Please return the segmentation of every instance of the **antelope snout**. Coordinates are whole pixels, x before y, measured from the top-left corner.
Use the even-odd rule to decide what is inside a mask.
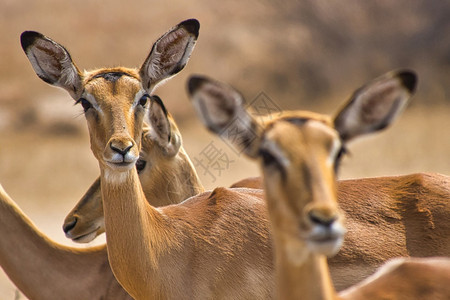
[[[69,236],[69,232],[76,226],[78,219],[77,217],[73,217],[69,219],[66,219],[63,225],[63,230],[68,238]]]
[[[342,245],[346,231],[344,224],[344,217],[341,211],[336,206],[319,206],[317,207],[313,207],[308,210],[306,214],[307,222],[310,228],[307,238],[307,245],[314,251],[329,256],[336,254]]]
[[[332,208],[326,207],[320,207],[318,208],[314,208],[309,210],[307,214],[308,219],[309,217],[309,222],[313,225],[317,225],[325,227],[331,227],[334,222],[339,219],[339,214],[337,210]]]
[[[127,169],[133,167],[139,157],[139,150],[136,144],[132,139],[128,138],[111,138],[105,150],[104,156],[105,160],[110,166],[114,168]]]

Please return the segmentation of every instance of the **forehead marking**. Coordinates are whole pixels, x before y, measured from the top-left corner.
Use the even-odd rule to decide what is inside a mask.
[[[126,72],[120,71],[106,71],[97,74],[90,78],[88,82],[94,79],[101,78],[113,83],[120,79],[122,76],[126,76],[134,78],[136,77]]]

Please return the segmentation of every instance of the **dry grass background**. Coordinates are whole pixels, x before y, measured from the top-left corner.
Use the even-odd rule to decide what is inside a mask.
[[[405,67],[417,70],[420,79],[418,92],[400,120],[386,132],[356,142],[350,146],[351,156],[344,160],[340,177],[347,178],[403,174],[415,172],[431,172],[450,173],[450,101],[450,3],[438,0],[364,1],[285,1],[226,1],[216,2],[203,0],[181,1],[111,1],[3,0],[0,4],[0,148],[0,182],[11,196],[40,229],[57,242],[74,245],[64,237],[61,227],[64,217],[98,174],[98,166],[90,151],[86,125],[80,110],[66,93],[50,87],[37,78],[20,46],[19,37],[23,30],[35,30],[44,33],[67,47],[80,68],[88,69],[114,65],[139,66],[158,37],[178,22],[193,17],[200,20],[201,26],[198,44],[186,69],[178,76],[157,90],[181,128],[186,148],[191,157],[200,157],[203,149],[212,142],[232,160],[229,168],[216,176],[215,182],[208,174],[199,173],[207,188],[229,184],[244,177],[258,174],[256,167],[234,153],[220,140],[206,132],[195,118],[185,93],[185,80],[190,73],[202,73],[230,83],[240,89],[250,102],[262,91],[282,109],[309,109],[332,114],[358,86],[388,70]],[[13,286],[3,273],[0,282],[0,299],[12,299],[17,295]]]

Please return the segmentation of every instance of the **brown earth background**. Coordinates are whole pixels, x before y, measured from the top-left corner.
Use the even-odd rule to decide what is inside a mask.
[[[341,178],[353,178],[425,172],[450,174],[450,2],[438,0],[327,1],[323,0],[288,1],[211,1],[201,0],[181,1],[117,1],[1,0],[0,5],[0,183],[40,230],[59,243],[82,247],[66,239],[61,228],[64,217],[98,175],[98,165],[90,151],[86,124],[81,110],[65,92],[49,86],[37,78],[20,46],[19,37],[24,30],[39,31],[66,46],[81,69],[89,69],[106,66],[139,66],[146,57],[154,41],[172,26],[187,18],[197,18],[201,24],[199,41],[188,65],[179,75],[156,90],[178,123],[184,138],[184,146],[192,158],[202,159],[202,151],[213,144],[230,162],[221,171],[211,168],[199,170],[200,177],[208,188],[229,184],[242,178],[258,174],[256,166],[233,152],[224,142],[208,133],[195,117],[185,92],[185,83],[189,73],[205,74],[231,84],[240,90],[250,104],[263,99],[282,109],[306,109],[326,113],[334,113],[357,87],[389,70],[409,67],[419,74],[419,84],[417,93],[399,121],[386,132],[356,141],[349,146],[351,154],[342,163]],[[0,276],[0,299],[24,299],[2,272]],[[104,242],[104,237],[95,243]]]

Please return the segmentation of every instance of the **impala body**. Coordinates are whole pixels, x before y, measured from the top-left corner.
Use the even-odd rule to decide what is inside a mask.
[[[106,246],[83,249],[62,246],[52,241],[38,230],[10,198],[2,188],[0,188],[0,217],[3,229],[0,247],[0,265],[11,280],[29,299],[131,299],[127,292],[122,288],[114,276],[109,264]],[[163,169],[167,171],[168,164],[172,166],[170,173],[154,174],[151,178],[156,181],[153,185],[160,183],[167,176],[171,177],[173,183],[167,190],[172,194],[158,199],[151,199],[155,205],[175,203],[203,190],[194,173],[190,173],[193,168],[181,145],[181,139],[177,128],[171,117],[164,114],[161,121],[167,123],[165,128],[158,129],[158,119],[149,120],[149,124],[143,131],[142,141],[148,152],[141,156],[153,155],[154,170]],[[176,65],[171,74],[171,76],[182,70],[193,48],[191,42],[185,47],[173,47],[173,41],[187,34],[185,27],[193,26],[198,29],[198,23],[193,19],[172,29],[156,41],[147,60],[155,69],[153,83],[168,78],[165,74],[161,74],[156,71],[163,68],[167,57],[182,56],[182,63]],[[33,64],[50,57],[58,59],[64,51],[51,53],[50,49],[57,44],[52,43],[34,44],[39,50],[29,57]],[[42,35],[35,32],[26,32],[21,36],[22,47],[26,45],[32,40]],[[79,70],[76,66],[64,64],[67,62],[62,60],[60,64],[52,65],[70,72]],[[185,181],[187,176],[192,184],[187,187],[176,184],[177,180]],[[144,174],[149,170],[140,162],[137,167]],[[76,93],[78,82],[71,87],[71,94]],[[96,190],[100,184],[96,181],[90,191]],[[60,78],[60,84],[64,84],[68,78]],[[158,159],[154,156],[158,154],[163,157]],[[71,226],[76,226],[72,218]],[[164,162],[159,165],[154,162]],[[45,76],[39,72],[38,76]],[[177,161],[172,164],[172,159]]]
[[[90,134],[91,148],[100,165],[100,185],[104,211],[108,250],[111,266],[117,279],[134,298],[143,299],[151,297],[179,298],[212,297],[265,298],[274,296],[272,239],[261,191],[246,189],[216,189],[212,192],[193,197],[180,204],[159,208],[149,204],[144,188],[134,167],[142,147],[142,129],[145,110],[150,106],[149,119],[165,120],[160,116],[168,115],[159,98],[150,95],[153,88],[163,78],[169,77],[183,66],[187,58],[184,49],[192,49],[196,29],[192,24],[183,24],[163,46],[172,45],[174,49],[182,49],[179,55],[168,55],[159,59],[157,46],[139,69],[120,68],[106,68],[82,73],[76,67],[66,49],[50,39],[40,34],[30,34],[23,46],[37,74],[48,83],[64,88],[84,108]],[[357,91],[355,96],[370,104],[376,98],[386,97],[397,99],[379,111],[366,116],[360,115],[362,127],[355,132],[348,130],[344,139],[350,139],[362,132],[366,133],[386,127],[403,108],[405,95],[409,95],[415,83],[414,76],[402,75],[393,79],[377,81]],[[368,259],[356,261],[354,268],[336,269],[336,278],[342,277],[347,281],[355,270],[362,273],[360,264],[374,269],[381,261]],[[346,114],[353,114],[356,105],[349,105],[335,121],[336,130],[341,126],[347,127]],[[328,126],[333,122],[328,118],[320,115],[308,113],[302,119],[317,118],[317,126]],[[370,120],[381,113],[382,119],[374,129]],[[297,113],[285,113],[283,119],[298,119]],[[152,62],[156,58],[161,64],[155,69]],[[337,144],[332,147],[337,154],[342,153]],[[253,132],[258,132],[259,126],[251,124]],[[342,239],[338,239],[335,249],[341,247]],[[353,259],[344,255],[341,263]],[[344,277],[337,275],[340,271],[348,274]],[[404,253],[406,248],[400,247],[398,251]],[[238,114],[243,120],[247,120],[244,115]],[[159,127],[164,129],[167,124],[163,123]],[[354,253],[349,245],[348,251]]]
[[[387,263],[380,271],[360,284],[338,295],[331,280],[326,257],[336,254],[342,246],[345,232],[345,217],[338,204],[336,174],[346,143],[356,137],[383,129],[393,122],[407,102],[415,88],[416,80],[414,73],[404,71],[389,73],[376,79],[357,91],[335,118],[302,111],[286,112],[261,126],[244,109],[242,96],[232,88],[222,83],[200,76],[191,77],[188,84],[189,92],[200,119],[209,130],[228,139],[246,156],[257,161],[261,170],[274,241],[277,293],[278,299],[321,299],[450,299],[450,258],[398,259]],[[403,211],[421,204],[421,199],[417,200],[398,211]],[[418,216],[427,226],[431,225],[429,217]],[[361,209],[366,203],[357,203],[355,209]],[[430,232],[425,232],[415,238],[425,238]],[[359,237],[367,238],[368,242],[373,242],[373,237]],[[398,201],[397,205],[402,206],[406,202]]]
[[[158,208],[150,205],[144,194],[135,165],[141,152],[143,123],[147,108],[149,119],[164,120],[167,113],[158,97],[150,95],[155,85],[183,68],[195,43],[198,33],[198,23],[194,19],[181,23],[156,43],[148,57],[139,69],[120,67],[81,72],[72,61],[67,49],[39,33],[29,32],[22,34],[22,45],[36,72],[46,82],[65,88],[75,100],[83,106],[89,130],[92,151],[99,163],[101,188],[109,262],[116,278],[132,297],[139,299],[183,299],[214,298],[219,299],[242,298],[272,298],[274,289],[272,251],[262,191],[253,189],[231,189],[218,188],[211,192],[192,197],[180,204]],[[164,129],[167,124],[163,122],[156,127]]]

